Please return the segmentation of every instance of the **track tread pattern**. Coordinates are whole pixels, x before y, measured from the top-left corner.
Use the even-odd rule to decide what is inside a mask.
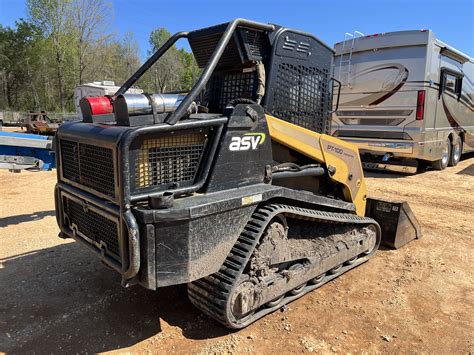
[[[281,204],[266,204],[256,209],[247,223],[234,246],[219,271],[211,275],[188,284],[188,295],[191,301],[196,307],[228,328],[237,329],[244,327],[280,307],[281,303],[274,309],[267,309],[244,324],[237,324],[228,317],[228,302],[236,283],[243,272],[258,242],[266,227],[273,218],[280,213],[288,217],[293,218],[339,224],[372,224],[377,226],[380,238],[380,230],[378,224],[371,218],[358,216],[353,214],[321,211]],[[303,292],[297,296],[289,297],[287,303],[301,296],[307,292]],[[338,274],[329,276],[328,280],[340,275]],[[315,285],[311,289],[320,287]]]

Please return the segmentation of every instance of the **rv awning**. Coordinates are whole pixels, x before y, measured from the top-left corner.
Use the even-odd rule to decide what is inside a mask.
[[[447,47],[442,47],[440,52],[441,54],[450,58],[463,64],[469,61],[470,59],[462,54],[462,53],[455,51]]]

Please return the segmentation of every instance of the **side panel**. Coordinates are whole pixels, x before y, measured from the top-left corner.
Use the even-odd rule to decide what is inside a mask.
[[[156,286],[160,287],[190,282],[211,274],[218,271],[247,222],[256,205],[254,205],[246,207],[186,220],[155,224],[156,252]]]
[[[440,53],[441,48],[437,45],[440,67],[439,76],[438,80],[440,84],[440,95],[438,95],[436,109],[436,129],[439,141],[444,141],[451,135],[451,140],[457,140],[460,136],[464,144],[464,152],[470,151],[474,151],[474,105],[473,100],[474,96],[473,91],[473,62],[460,63]]]
[[[471,61],[464,64],[464,76],[462,84],[462,89],[461,100],[466,106],[461,107],[463,118],[462,124],[464,125],[465,133],[463,137],[465,143],[464,148],[464,152],[474,151],[474,62]]]
[[[272,163],[271,141],[267,139],[268,131],[264,110],[260,105],[251,105],[239,104],[233,111],[228,124],[223,134],[222,140],[203,192],[208,193],[236,187],[241,187],[263,182],[265,175],[265,166]],[[258,116],[257,121],[253,121],[248,115],[250,109]]]
[[[273,41],[273,52],[268,67],[267,90],[264,100],[264,105],[266,112],[281,119],[309,129],[313,131],[330,134],[331,116],[332,86],[330,81],[333,55],[332,50],[311,35],[287,29],[282,29],[275,34]]]

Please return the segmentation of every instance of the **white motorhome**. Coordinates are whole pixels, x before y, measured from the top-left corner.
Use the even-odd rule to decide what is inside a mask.
[[[74,90],[74,102],[76,109],[76,111],[81,118],[82,116],[81,110],[79,104],[80,100],[84,97],[92,97],[109,95],[110,96],[114,95],[119,88],[119,86],[116,86],[114,81],[95,81],[93,82],[84,84],[77,86]],[[143,93],[143,90],[138,88],[131,88],[126,92],[129,93],[139,94]]]
[[[333,135],[356,144],[360,150],[365,166],[407,172],[415,172],[418,162],[431,164],[433,168],[440,170],[458,163],[462,153],[474,150],[474,107],[473,103],[474,59],[439,40],[431,30],[393,32],[357,37],[336,44],[335,76],[342,83],[339,107],[333,115],[332,130]]]

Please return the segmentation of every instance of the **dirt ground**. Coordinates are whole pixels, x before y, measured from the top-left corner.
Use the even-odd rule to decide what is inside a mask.
[[[88,352],[233,353],[258,352],[272,353],[301,352],[346,353],[375,352],[474,353],[474,156],[470,154],[458,166],[441,172],[431,171],[412,176],[368,173],[367,185],[372,196],[408,201],[422,226],[423,238],[413,242],[399,250],[380,250],[373,259],[293,303],[283,312],[278,311],[239,332],[230,332],[197,311],[187,299],[185,286],[171,287],[152,292],[139,287],[122,289],[118,275],[102,266],[92,254],[77,243],[59,239],[54,213],[53,190],[56,172],[14,174],[0,170],[0,352],[74,353]]]

